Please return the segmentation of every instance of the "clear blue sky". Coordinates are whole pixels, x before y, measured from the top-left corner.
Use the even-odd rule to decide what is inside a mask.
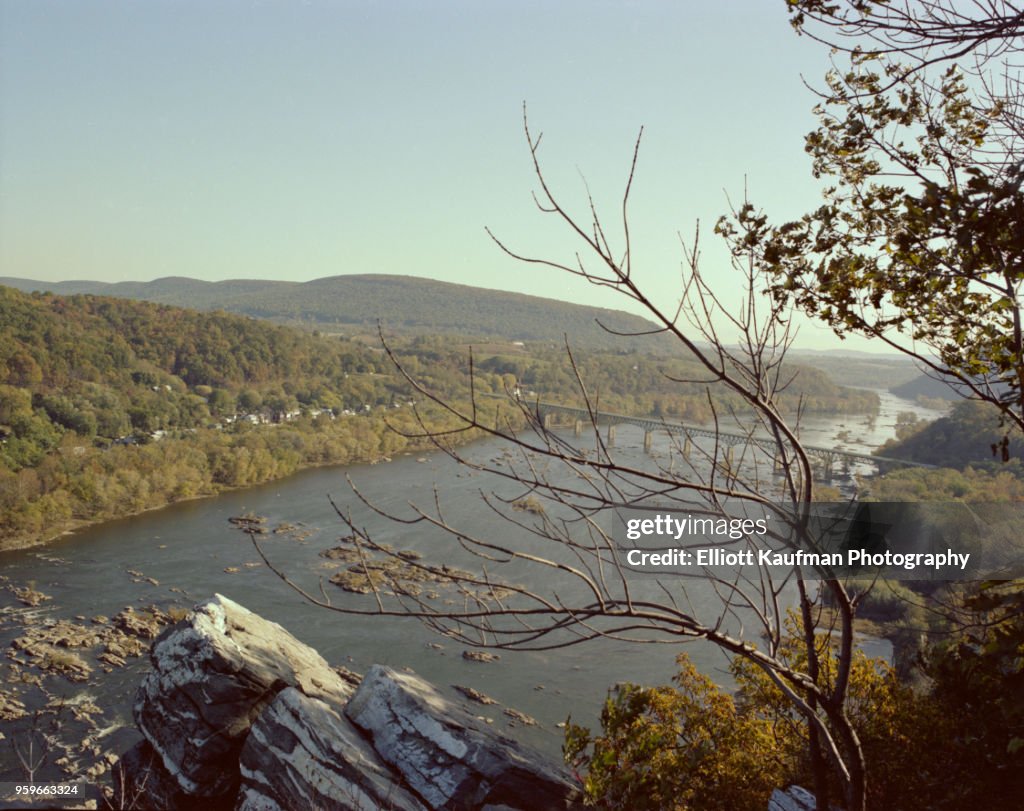
[[[260,278],[302,280],[347,273],[409,274],[606,306],[626,305],[578,281],[515,264],[488,241],[485,224],[523,252],[556,258],[571,258],[574,242],[533,209],[529,160],[521,126],[521,104],[527,101],[532,127],[545,132],[542,157],[554,186],[573,209],[583,212],[581,173],[613,221],[637,130],[646,127],[632,206],[638,277],[659,301],[672,303],[678,290],[679,233],[689,236],[699,218],[705,231],[705,266],[728,290],[731,276],[710,228],[747,183],[752,198],[778,217],[799,213],[818,202],[803,145],[815,100],[800,79],[819,80],[829,63],[823,48],[791,32],[782,0],[731,0],[727,2],[354,2],[64,2],[5,0],[0,5],[0,275],[44,279],[146,280],[174,274],[205,279]],[[837,345],[825,330],[804,328],[802,345]]]

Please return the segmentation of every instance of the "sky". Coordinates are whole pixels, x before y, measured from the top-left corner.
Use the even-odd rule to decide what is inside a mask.
[[[0,5],[0,275],[47,280],[142,281],[167,276],[304,280],[355,272],[413,275],[639,312],[627,301],[570,276],[512,261],[488,238],[485,226],[522,254],[571,262],[578,245],[568,230],[537,210],[530,193],[536,188],[523,128],[524,102],[532,130],[544,133],[539,156],[552,187],[568,209],[586,218],[586,187],[610,226],[616,226],[635,139],[644,127],[630,206],[636,278],[655,302],[671,308],[679,297],[681,245],[701,223],[704,268],[727,300],[738,299],[739,280],[713,230],[716,219],[746,194],[775,219],[797,216],[820,201],[802,138],[814,126],[812,85],[828,70],[828,54],[820,45],[792,33],[783,0],[636,2],[626,0],[317,2],[182,0],[159,2],[5,0]],[[797,345],[823,349],[840,345],[825,328],[804,324]],[[621,232],[610,227],[609,238],[621,246]]]

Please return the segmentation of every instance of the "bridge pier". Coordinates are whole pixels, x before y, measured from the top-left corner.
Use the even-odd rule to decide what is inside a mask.
[[[652,445],[652,440],[653,432],[649,431],[645,431],[644,435],[643,446],[644,451],[650,453]]]
[[[544,430],[548,430],[551,428],[553,415],[551,412],[544,412],[542,420],[542,425]]]
[[[583,425],[582,420],[576,419],[574,426],[574,435],[579,438],[582,434],[582,429]]]
[[[831,481],[833,477],[834,471],[833,456],[822,457],[820,463],[812,466],[813,476],[816,481],[823,483],[827,483]]]
[[[689,461],[692,449],[692,442],[689,436],[687,436],[684,441],[683,446],[683,457]]]
[[[609,424],[607,432],[607,445],[610,446],[614,445],[616,432],[614,424]]]

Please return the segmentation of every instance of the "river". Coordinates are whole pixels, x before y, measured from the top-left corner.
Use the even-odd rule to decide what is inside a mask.
[[[362,671],[375,662],[410,668],[439,685],[469,685],[537,719],[538,727],[522,727],[516,732],[547,752],[558,752],[562,733],[556,725],[571,713],[575,719],[593,725],[609,685],[619,681],[667,684],[674,671],[674,656],[685,649],[705,673],[728,684],[727,660],[717,649],[702,643],[637,646],[607,639],[550,652],[501,652],[500,663],[479,663],[462,659],[463,647],[433,635],[415,620],[336,615],[305,603],[263,565],[247,537],[228,522],[230,517],[250,512],[266,517],[268,528],[283,524],[301,525],[299,532],[264,535],[267,554],[290,572],[310,583],[325,569],[320,550],[333,545],[344,530],[327,497],[346,507],[380,541],[419,552],[429,561],[467,564],[438,533],[387,522],[356,502],[346,482],[347,474],[367,496],[385,508],[402,511],[409,502],[429,504],[437,487],[451,522],[477,533],[500,533],[508,531],[480,502],[480,493],[495,486],[484,474],[471,474],[441,453],[400,457],[384,464],[310,470],[267,485],[186,503],[78,531],[45,547],[0,553],[0,572],[10,583],[29,584],[53,598],[39,609],[52,618],[112,616],[127,605],[188,606],[217,592],[278,623],[320,651],[329,662]],[[133,741],[130,701],[148,663],[143,656],[106,675],[97,668],[88,682],[77,684],[54,678],[50,686],[70,698],[89,696],[103,710],[104,748],[118,752]],[[897,412],[909,410],[929,419],[938,415],[882,391],[882,409],[876,418],[861,416],[806,420],[801,435],[805,443],[867,452],[892,436]],[[0,645],[5,649],[22,631],[22,609],[7,591],[0,592]],[[615,450],[625,461],[642,459],[642,432],[620,425]],[[470,458],[482,462],[502,454],[496,443],[482,441],[463,450]],[[0,780],[18,776],[13,753],[0,744]],[[499,726],[509,722],[495,707],[478,708]],[[327,585],[338,602],[364,600]],[[667,437],[655,438],[655,451],[667,449]],[[885,655],[887,643],[879,642],[868,650]]]

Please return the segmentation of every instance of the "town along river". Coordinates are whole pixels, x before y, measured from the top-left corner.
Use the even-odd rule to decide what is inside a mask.
[[[353,497],[345,476],[380,507],[407,514],[409,501],[430,507],[437,487],[449,522],[483,537],[502,538],[510,529],[481,502],[480,492],[509,486],[462,468],[441,453],[403,457],[386,464],[310,470],[275,483],[182,504],[79,531],[45,547],[2,553],[0,571],[8,586],[31,586],[51,598],[30,609],[20,604],[9,590],[0,592],[0,647],[6,651],[27,626],[61,618],[89,627],[92,617],[114,617],[127,606],[188,607],[219,592],[278,624],[317,649],[331,663],[361,672],[375,662],[410,668],[439,686],[471,685],[501,703],[472,707],[499,727],[519,723],[516,734],[553,754],[561,745],[560,723],[571,713],[575,720],[594,725],[609,686],[620,681],[667,684],[674,672],[674,657],[685,648],[704,673],[728,684],[727,661],[717,649],[702,643],[651,645],[643,647],[605,639],[547,652],[500,652],[500,661],[482,662],[462,658],[466,647],[431,633],[415,619],[345,616],[309,605],[262,564],[248,537],[229,522],[230,517],[251,513],[266,517],[267,534],[260,537],[269,557],[314,591],[319,575],[330,576],[332,562],[319,555],[347,532],[327,499],[330,495],[379,541],[419,553],[425,561],[471,568],[472,560],[453,540],[430,528],[391,523],[368,510]],[[148,664],[146,657],[126,657],[127,665],[108,669],[96,657],[103,647],[81,657],[93,668],[85,682],[50,676],[43,683],[49,694],[90,709],[89,728],[75,734],[89,739],[90,752],[74,755],[82,767],[97,762],[98,752],[122,751],[135,740],[131,717],[132,696]],[[860,416],[806,421],[801,437],[809,444],[867,452],[893,434],[896,412],[909,409],[929,418],[935,415],[883,392],[883,409],[875,420]],[[0,741],[0,780],[23,779],[11,741],[27,735],[23,720],[0,722],[7,741]],[[642,464],[642,432],[620,425],[614,450],[626,462]],[[38,689],[15,682],[34,671],[6,668],[4,689],[32,707],[41,703]],[[705,608],[713,618],[717,597],[698,581],[689,595],[698,616]],[[481,462],[502,457],[503,447],[484,441],[464,449],[467,456]],[[326,582],[333,602],[370,607],[373,597],[352,595]],[[501,712],[507,706],[533,716],[538,726],[525,726]],[[669,440],[656,436],[653,451],[666,453]],[[51,763],[43,774],[59,777]]]

